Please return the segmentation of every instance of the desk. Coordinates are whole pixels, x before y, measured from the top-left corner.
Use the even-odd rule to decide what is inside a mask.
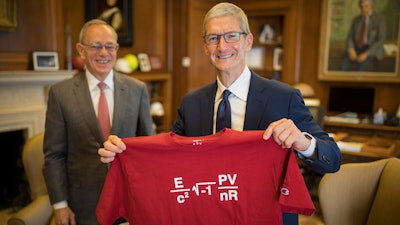
[[[395,152],[391,155],[382,154],[367,152],[360,152],[348,151],[342,150],[343,163],[358,162],[368,162],[390,157],[400,157],[400,127],[388,126],[383,125],[363,124],[356,124],[337,122],[325,121],[324,128],[327,132],[332,133],[341,133],[341,132],[349,134],[349,137],[353,136],[355,137],[362,138],[366,140],[370,140],[376,138],[380,138],[389,140],[395,143]]]
[[[324,127],[327,132],[331,132],[335,133],[340,132],[346,132],[352,134],[367,136],[374,136],[399,140],[400,138],[400,127],[392,126],[381,125],[365,124],[357,124],[337,122],[325,121],[324,123]]]

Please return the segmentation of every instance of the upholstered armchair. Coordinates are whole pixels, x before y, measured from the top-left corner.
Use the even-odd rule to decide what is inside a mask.
[[[7,225],[46,225],[50,224],[53,212],[52,207],[49,201],[49,198],[42,173],[42,167],[44,162],[43,147],[43,138],[44,134],[41,133],[28,139],[23,149],[22,156],[23,163],[30,189],[32,201],[31,203],[12,215],[8,220]]]
[[[319,200],[325,225],[400,225],[400,159],[396,158],[391,158],[365,163],[358,163],[344,164],[337,173],[329,174],[324,175],[320,182],[319,189]]]

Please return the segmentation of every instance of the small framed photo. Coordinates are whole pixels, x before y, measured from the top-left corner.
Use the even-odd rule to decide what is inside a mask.
[[[139,53],[137,57],[138,57],[139,63],[139,67],[142,72],[149,72],[151,70],[151,66],[150,62],[149,57],[146,53]]]
[[[153,70],[159,70],[163,69],[163,64],[161,59],[160,56],[156,55],[150,55],[149,57],[152,71]]]
[[[268,43],[272,43],[276,41],[276,39],[275,30],[273,26],[268,24],[266,24],[260,27],[259,40],[260,43],[264,43],[264,44]]]
[[[35,71],[55,71],[59,70],[59,64],[58,53],[54,51],[34,51],[33,54],[33,66]]]

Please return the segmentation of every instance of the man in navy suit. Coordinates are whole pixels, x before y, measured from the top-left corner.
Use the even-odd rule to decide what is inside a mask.
[[[313,119],[312,115],[306,106],[299,91],[290,86],[280,82],[263,78],[254,73],[247,67],[245,57],[247,52],[252,48],[253,38],[245,13],[238,7],[230,3],[218,3],[206,14],[203,25],[203,33],[205,53],[219,72],[216,82],[189,93],[185,96],[178,110],[178,117],[170,130],[182,136],[196,136],[209,135],[216,132],[216,117],[218,105],[221,101],[223,92],[226,88],[231,92],[229,99],[231,110],[231,128],[235,130],[265,130],[264,139],[272,138],[284,148],[294,148],[297,155],[300,159],[319,173],[335,172],[340,168],[341,160],[341,153],[335,142],[319,126]],[[126,147],[117,136],[111,136],[104,144],[105,148],[98,149],[102,162],[111,162],[114,158],[115,154],[123,151]],[[298,224],[298,218],[296,214],[284,214],[284,225]]]
[[[361,10],[361,14],[353,19],[352,25],[347,38],[346,49],[346,53],[342,65],[342,70],[347,71],[355,70],[356,71],[367,71],[370,63],[377,59],[379,60],[384,57],[384,50],[383,46],[386,39],[386,20],[384,16],[373,11],[373,0],[359,0],[359,6]]]

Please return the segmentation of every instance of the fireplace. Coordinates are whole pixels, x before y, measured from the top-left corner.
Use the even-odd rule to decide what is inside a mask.
[[[0,210],[8,208],[12,211],[16,210],[30,202],[29,186],[26,178],[21,157],[22,155],[22,151],[25,140],[24,130],[20,130],[16,131],[0,132],[0,143],[2,143],[3,152],[1,156],[5,159],[0,165],[0,171],[8,171],[5,173],[0,173],[0,180],[2,181],[0,185]]]
[[[71,78],[76,71],[50,71],[46,72],[32,71],[0,71],[0,140],[5,151],[2,166],[7,167],[0,170],[0,176],[1,180],[6,183],[1,187],[2,195],[7,194],[6,196],[0,196],[0,208],[12,207],[14,203],[19,204],[23,204],[28,186],[26,180],[21,158],[23,145],[27,139],[39,133],[44,131],[45,115],[47,100],[47,91],[50,86],[65,79]]]

